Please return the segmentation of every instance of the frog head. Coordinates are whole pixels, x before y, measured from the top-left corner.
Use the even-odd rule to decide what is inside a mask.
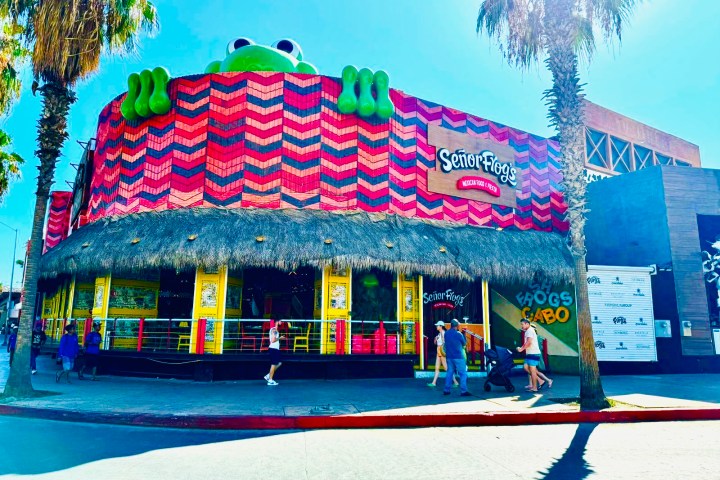
[[[244,37],[240,37],[229,42],[227,49],[227,54],[224,60],[211,62],[206,69],[206,73],[233,72],[260,71],[295,73],[318,74],[316,67],[309,63],[304,62],[301,48],[295,41],[288,39],[279,40],[270,46],[258,45],[250,39]]]

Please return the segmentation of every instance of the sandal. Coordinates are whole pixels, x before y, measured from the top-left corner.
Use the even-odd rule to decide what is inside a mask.
[[[548,389],[551,389],[552,388],[553,380],[549,380],[545,383],[548,383]]]
[[[538,389],[538,391],[543,389],[548,382],[546,381],[547,382],[539,383],[538,385],[537,391]]]

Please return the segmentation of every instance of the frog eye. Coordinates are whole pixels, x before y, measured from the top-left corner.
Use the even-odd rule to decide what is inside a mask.
[[[255,43],[254,41],[248,38],[244,37],[240,37],[236,39],[229,42],[227,48],[227,53],[229,54],[240,48],[250,45],[254,45]]]
[[[272,47],[289,54],[299,60],[302,60],[302,51],[299,45],[294,40],[288,39],[282,39],[272,44]]]

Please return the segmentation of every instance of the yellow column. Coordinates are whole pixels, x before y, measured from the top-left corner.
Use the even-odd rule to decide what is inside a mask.
[[[419,286],[420,282],[418,276],[409,276],[402,274],[398,274],[398,319],[401,323],[399,353],[414,353],[414,345],[416,336],[415,330],[421,327],[419,323],[421,312]],[[415,325],[408,325],[410,321]]]
[[[67,290],[68,291],[67,296],[66,307],[64,311],[64,316],[68,318],[74,318],[73,313],[73,307],[74,299],[76,284],[76,278],[74,275],[69,282]]]
[[[351,272],[349,268],[345,269],[338,269],[331,267],[325,267],[323,274],[323,299],[321,341],[321,354],[333,354],[336,350],[336,336],[335,338],[336,319],[343,319],[348,320],[351,303]],[[346,351],[348,351],[350,343],[350,325],[346,324]]]
[[[105,275],[96,277],[95,282],[95,288],[92,317],[95,318],[104,319],[108,317],[111,282],[111,274],[109,273]]]
[[[228,279],[228,269],[224,266],[215,271],[205,271],[201,266],[196,270],[193,319],[197,320],[202,318],[207,319],[207,326],[205,340],[205,351],[215,354],[222,354],[223,325],[226,313],[226,294]],[[197,351],[197,322],[193,321],[191,336],[191,353],[205,353]]]
[[[487,281],[483,279],[482,284],[482,301],[483,323],[483,336],[486,350],[490,345],[490,300],[489,285]]]

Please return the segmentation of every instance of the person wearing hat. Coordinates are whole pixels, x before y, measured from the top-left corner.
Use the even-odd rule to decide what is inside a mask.
[[[36,359],[40,355],[41,347],[45,344],[47,337],[43,329],[42,321],[36,321],[32,332],[31,343],[31,354],[30,358],[31,370],[32,375],[36,375],[37,371]]]
[[[91,380],[95,382],[100,350],[100,345],[102,342],[102,337],[100,333],[101,326],[100,322],[94,322],[92,331],[86,336],[85,343],[85,363],[79,372],[78,375],[80,379],[84,379],[84,373],[85,369],[91,369],[92,375]]]
[[[7,352],[10,354],[9,359],[9,365],[12,366],[14,355],[16,349],[18,326],[14,324],[9,328],[11,328],[11,332],[8,339]]]
[[[438,333],[434,338],[434,343],[436,347],[435,374],[432,381],[426,385],[429,387],[436,387],[440,371],[441,364],[446,372],[448,369],[444,347],[445,325],[444,321],[438,321],[435,325]],[[458,386],[457,381],[453,378],[454,386]]]
[[[459,323],[457,319],[452,319],[451,324],[451,329],[445,333],[444,340],[444,347],[448,368],[446,375],[443,394],[449,396],[454,375],[457,372],[460,379],[460,384],[461,396],[471,396],[467,389],[467,369],[465,351],[466,340],[464,335],[459,330]]]
[[[528,374],[529,384],[525,389],[533,392],[538,392],[538,381],[537,370],[540,360],[540,350],[539,348],[537,334],[531,326],[529,318],[523,318],[521,321],[521,327],[524,333],[524,342],[521,347],[517,347],[517,351],[526,353],[525,358],[524,369]]]

